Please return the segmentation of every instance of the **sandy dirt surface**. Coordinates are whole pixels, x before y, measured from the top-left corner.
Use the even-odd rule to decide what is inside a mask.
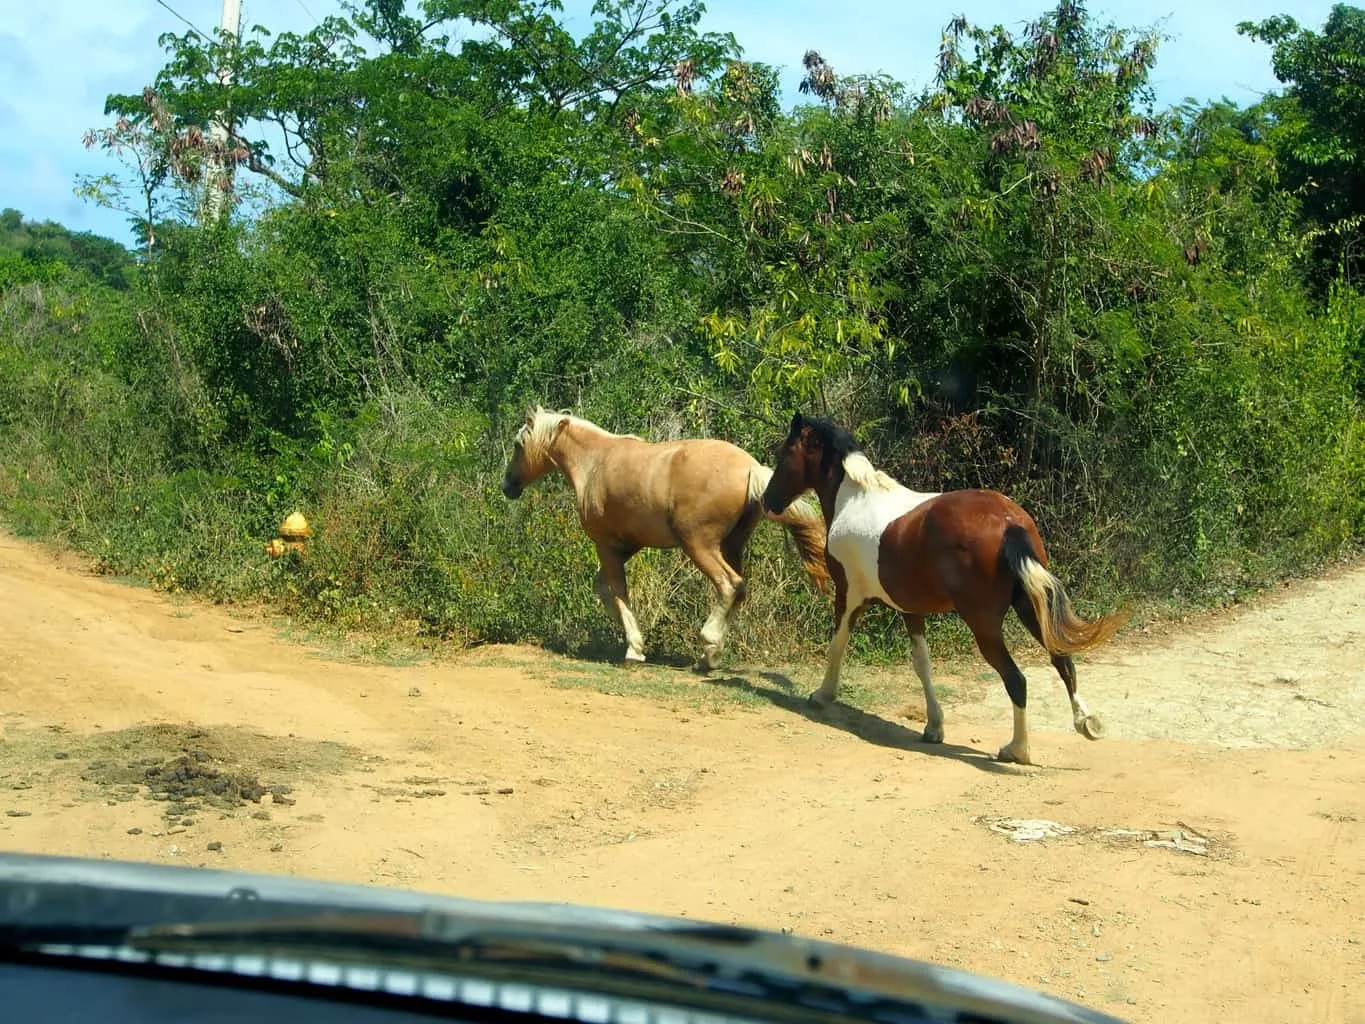
[[[485,649],[436,660],[361,662],[337,648],[282,639],[280,625],[93,577],[77,563],[0,534],[0,848],[298,874],[488,898],[573,900],[781,929],[967,968],[1053,992],[1132,1020],[1365,1021],[1365,565],[1277,591],[1234,613],[1123,638],[1080,661],[1081,693],[1109,727],[1106,739],[1091,743],[1072,732],[1064,692],[1043,658],[1018,652],[1032,683],[1033,769],[996,765],[990,756],[1009,734],[1008,699],[985,665],[968,659],[937,667],[946,691],[947,743],[921,745],[922,706],[914,676],[849,664],[843,704],[823,713],[804,707],[821,666],[729,666],[705,681],[678,669],[585,663],[520,648]],[[1040,819],[1071,830],[1029,840],[1014,821]]]

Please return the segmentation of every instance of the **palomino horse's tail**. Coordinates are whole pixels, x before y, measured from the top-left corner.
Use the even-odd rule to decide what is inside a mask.
[[[1002,551],[1004,563],[1019,582],[1033,607],[1040,626],[1043,644],[1051,655],[1069,655],[1096,647],[1113,636],[1129,617],[1126,613],[1119,611],[1089,623],[1074,612],[1061,581],[1044,567],[1039,560],[1027,531],[1016,523],[1006,527]]]
[[[830,579],[825,559],[826,527],[822,513],[803,498],[794,501],[781,515],[769,516],[784,524],[795,544],[803,566],[821,593],[826,592]],[[748,495],[750,505],[759,503],[772,475],[772,469],[756,463],[750,469]]]

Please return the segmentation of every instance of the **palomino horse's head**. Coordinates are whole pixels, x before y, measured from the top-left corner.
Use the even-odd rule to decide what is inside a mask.
[[[571,418],[566,414],[558,414],[537,408],[528,413],[525,423],[520,427],[513,440],[513,451],[502,480],[502,491],[507,498],[516,500],[525,488],[556,467],[552,451],[554,443]]]

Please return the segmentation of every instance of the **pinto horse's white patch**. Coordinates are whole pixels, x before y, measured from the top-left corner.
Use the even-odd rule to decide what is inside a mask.
[[[834,514],[828,531],[827,550],[843,567],[848,582],[848,607],[852,609],[869,600],[875,599],[901,611],[882,586],[879,571],[879,548],[882,535],[891,523],[938,493],[918,493],[897,483],[884,473],[869,474],[856,465],[851,473],[848,469],[836,495]],[[846,458],[846,465],[856,459],[867,460],[859,452]]]

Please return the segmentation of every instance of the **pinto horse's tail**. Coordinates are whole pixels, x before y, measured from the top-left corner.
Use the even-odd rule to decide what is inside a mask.
[[[1018,581],[1034,609],[1040,628],[1044,647],[1053,655],[1068,655],[1094,648],[1113,636],[1129,617],[1122,610],[1089,623],[1075,613],[1061,581],[1044,567],[1038,557],[1028,531],[1016,524],[1010,524],[1006,529],[1001,555],[1006,566]]]
[[[826,542],[826,525],[819,509],[813,507],[803,498],[798,498],[781,514],[768,516],[782,523],[787,529],[795,544],[803,566],[820,592],[826,593],[830,578],[825,558]],[[759,504],[772,475],[772,470],[756,462],[749,473],[748,499],[750,504]]]

